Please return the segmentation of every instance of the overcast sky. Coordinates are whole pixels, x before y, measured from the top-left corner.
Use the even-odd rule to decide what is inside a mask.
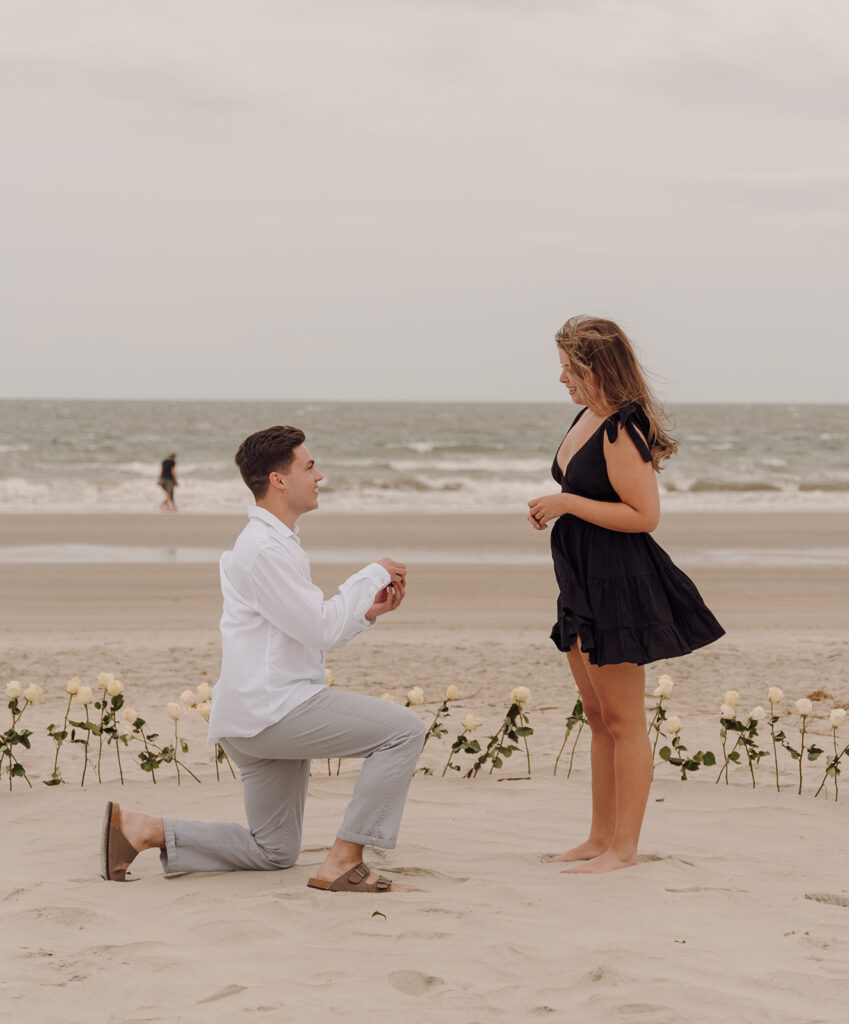
[[[573,313],[592,313],[616,319],[630,332],[667,401],[846,402],[849,367],[846,302],[849,153],[849,8],[843,0],[562,0],[304,0],[3,0],[0,9],[0,183],[3,197],[0,325],[4,354],[0,393],[3,397],[559,400],[554,331]]]

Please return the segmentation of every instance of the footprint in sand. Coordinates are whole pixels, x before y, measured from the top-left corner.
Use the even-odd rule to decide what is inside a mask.
[[[433,870],[414,867],[381,867],[381,872],[408,883],[419,882],[429,889],[468,882],[470,878],[459,876],[452,876]]]
[[[825,893],[805,893],[805,899],[818,902],[846,908],[849,908],[849,896],[845,895]]]
[[[246,986],[235,984],[231,984],[221,989],[209,996],[198,1001],[195,1005],[201,1005],[219,1001],[230,996],[236,995],[246,990]]]
[[[433,989],[443,984],[443,979],[434,976],[430,976],[418,971],[406,970],[392,972],[387,979],[392,986],[398,990],[412,996],[420,996]]]
[[[638,862],[642,864],[659,862],[664,861],[670,861],[683,864],[689,866],[694,866],[693,863],[679,857],[675,857],[668,855],[664,856],[651,854],[640,854],[638,857]]]

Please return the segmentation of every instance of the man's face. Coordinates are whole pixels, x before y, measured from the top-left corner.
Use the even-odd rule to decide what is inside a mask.
[[[294,460],[285,474],[281,474],[281,478],[285,483],[287,501],[290,509],[299,514],[318,508],[318,484],[323,478],[322,474],[317,470],[315,462],[306,446],[301,445],[294,449]]]

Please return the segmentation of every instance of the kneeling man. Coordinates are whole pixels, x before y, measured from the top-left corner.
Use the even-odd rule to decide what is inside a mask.
[[[318,506],[318,484],[322,479],[299,429],[281,425],[254,433],[243,442],[235,457],[242,476],[257,502],[232,550],[221,557],[222,601],[222,673],[213,691],[209,743],[218,742],[240,769],[248,825],[155,818],[108,804],[102,836],[102,869],[105,878],[124,882],[127,866],[142,850],[158,848],[165,873],[234,870],[271,870],[292,867],[299,855],[310,758],[365,758],[335,842],[309,885],[319,889],[370,892],[399,888],[371,871],[363,864],[363,846],[394,848],[410,781],[424,741],[424,725],[412,711],[379,699],[328,688],[325,681],[325,652],[343,645],[402,603],[406,584],[406,567],[388,558],[370,564],[341,584],[338,594],[327,601],[311,580],[309,559],[299,543],[297,518]]]

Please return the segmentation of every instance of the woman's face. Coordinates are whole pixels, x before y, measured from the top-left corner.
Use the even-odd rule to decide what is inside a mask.
[[[590,404],[589,397],[583,386],[573,374],[569,357],[561,348],[559,351],[561,366],[560,382],[564,384],[572,401],[577,404],[586,406]]]

